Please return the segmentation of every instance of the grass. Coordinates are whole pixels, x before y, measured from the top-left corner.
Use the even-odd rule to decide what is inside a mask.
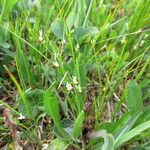
[[[150,0],[133,0],[129,1],[121,0],[116,1],[110,0],[42,0],[0,0],[0,7],[0,96],[0,148],[15,149],[72,149],[111,150],[127,148],[128,149],[149,149],[150,127],[150,108],[149,104],[150,96],[149,92],[150,84],[150,60],[149,51],[150,23],[149,19],[150,5]]]

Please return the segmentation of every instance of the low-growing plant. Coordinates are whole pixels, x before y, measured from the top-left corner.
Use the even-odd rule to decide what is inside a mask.
[[[120,0],[116,1],[106,0],[49,0],[1,0],[0,3],[0,91],[0,111],[5,111],[0,117],[0,140],[2,144],[1,148],[5,146],[8,149],[32,149],[63,150],[67,149],[112,150],[125,148],[130,149],[134,148],[148,150],[149,146],[150,131],[149,80],[150,57],[149,56],[149,23],[150,1],[140,0],[134,0],[128,1]],[[18,140],[13,140],[15,136]],[[14,133],[11,131],[14,127]]]

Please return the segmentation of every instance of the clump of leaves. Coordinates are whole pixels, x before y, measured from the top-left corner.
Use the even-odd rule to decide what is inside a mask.
[[[148,43],[149,33],[149,27],[147,23],[147,18],[150,8],[149,1],[141,0],[134,0],[126,2],[121,0],[117,2],[88,0],[66,1],[67,0],[55,1],[47,0],[43,3],[39,0],[23,0],[19,1],[15,0],[2,0],[0,3],[0,50],[3,50],[0,54],[1,67],[5,66],[7,72],[16,86],[19,96],[13,109],[2,100],[1,104],[22,115],[26,117],[32,125],[26,124],[22,121],[18,122],[21,127],[29,133],[26,137],[27,141],[31,140],[33,135],[38,135],[41,142],[35,142],[41,144],[46,141],[48,149],[66,149],[72,145],[76,149],[111,150],[121,148],[123,144],[139,141],[146,142],[142,139],[149,137],[150,120],[148,103],[149,77],[148,68],[149,70],[149,47]],[[3,74],[1,86],[10,97],[15,101],[16,90],[12,84],[7,83],[11,92],[4,86],[7,79]],[[109,114],[109,120],[103,118]],[[46,138],[41,134],[46,131]],[[10,59],[6,63],[5,58]],[[73,76],[76,81],[73,83]],[[94,86],[89,86],[92,82]],[[13,70],[14,75],[10,74]],[[67,88],[69,84],[70,88]]]
[[[22,115],[28,117],[26,118],[35,119],[35,117],[41,113],[39,112],[43,112],[44,98],[44,91],[39,89],[33,89],[35,90],[30,90],[26,92],[25,93],[26,100],[27,100],[29,104],[29,108],[27,109],[29,109],[31,113],[29,114],[27,114],[27,110],[26,110],[25,106],[21,97],[18,100],[18,107],[19,111]]]

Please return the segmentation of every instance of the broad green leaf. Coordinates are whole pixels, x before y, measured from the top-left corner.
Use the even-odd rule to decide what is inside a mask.
[[[66,142],[60,139],[54,139],[56,140],[52,140],[49,146],[46,150],[66,150],[69,144]]]
[[[54,34],[60,39],[64,39],[65,37],[65,33],[64,22],[62,20],[58,19],[56,19],[51,25],[51,29]]]
[[[115,141],[115,148],[119,147],[119,146],[125,142],[126,142],[139,134],[145,130],[150,128],[150,121],[146,121],[148,122],[143,123],[140,125],[136,127],[130,131],[121,136],[118,141]]]
[[[8,49],[10,48],[10,44],[6,42],[4,42],[0,44],[3,48]]]
[[[69,119],[66,119],[62,121],[62,126],[65,131],[70,135],[71,135],[73,128],[73,121]]]
[[[40,107],[44,106],[43,105],[44,99],[44,91],[43,91],[39,89],[35,89],[33,90],[31,92],[31,90],[26,93],[25,94],[27,100],[29,105],[28,108],[30,110],[30,114],[27,114],[25,105],[24,104],[22,98],[19,98],[18,103],[20,104],[18,105],[19,111],[22,115],[27,117],[28,118],[34,119],[37,116],[40,111]]]
[[[82,27],[78,27],[75,31],[75,38],[80,45],[83,41],[84,40],[91,35],[95,35],[99,33],[98,29],[95,27],[87,27],[89,28]]]
[[[114,150],[114,139],[113,135],[109,134],[107,134],[104,138],[104,143],[101,150]]]
[[[127,97],[128,107],[131,113],[132,114],[133,114],[139,111],[143,108],[143,103],[141,90],[139,84],[134,80],[130,80],[132,81],[129,81],[127,88]]]
[[[135,122],[138,118],[140,116],[141,112],[138,112],[132,116],[129,120],[120,130],[115,136],[115,141],[119,140],[121,136],[127,132],[131,129]]]
[[[81,136],[82,130],[82,126],[84,119],[85,115],[84,111],[81,111],[78,116],[76,120],[75,121],[73,128],[72,134],[74,138],[77,138],[80,134]]]
[[[6,49],[5,48],[1,50],[7,55],[5,56],[10,57],[14,58],[15,54],[15,52],[10,51],[12,50]]]
[[[51,87],[45,92],[44,101],[45,111],[51,116],[53,120],[55,125],[58,129],[62,136],[63,135],[65,138],[67,135],[63,128],[62,129],[62,125],[60,119],[60,113],[58,101],[56,95],[55,97],[54,84],[52,88]]]

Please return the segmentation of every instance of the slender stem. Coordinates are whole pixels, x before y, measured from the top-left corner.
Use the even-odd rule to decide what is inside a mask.
[[[83,23],[83,26],[84,28],[87,22],[87,20],[89,16],[92,6],[93,0],[91,0],[90,3],[89,7],[88,8],[87,15],[86,13],[85,19]]]
[[[2,9],[0,17],[0,23],[1,25],[4,15],[6,5],[6,1],[8,0],[4,0],[3,8]]]

